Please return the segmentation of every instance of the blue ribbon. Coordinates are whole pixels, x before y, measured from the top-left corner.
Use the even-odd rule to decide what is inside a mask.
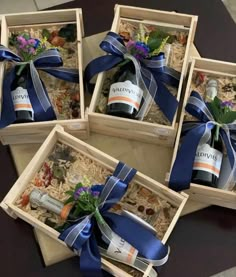
[[[154,99],[155,103],[159,106],[161,110],[170,122],[172,122],[176,112],[178,106],[178,102],[174,96],[170,92],[164,84],[171,85],[178,88],[180,77],[180,73],[170,68],[165,66],[165,60],[164,53],[160,53],[160,54],[149,59],[145,59],[138,61],[140,68],[142,81],[144,82],[150,94]],[[85,84],[87,85],[89,90],[92,91],[92,86],[89,82],[94,76],[101,72],[110,70],[125,60],[127,57],[128,52],[126,48],[122,38],[117,34],[113,32],[108,32],[108,33],[104,40],[100,43],[100,48],[111,55],[107,55],[99,57],[90,62],[87,66],[84,73]]]
[[[108,210],[123,197],[128,188],[128,184],[136,174],[136,170],[120,162],[115,169],[113,176],[109,177],[103,187],[99,197],[101,205],[99,207],[99,212],[113,231],[138,250],[138,254],[147,259],[154,260],[160,260],[164,258],[168,255],[168,247],[162,244],[151,231],[127,217],[109,212]],[[88,276],[100,276],[101,272],[101,259],[97,243],[97,240],[102,240],[102,236],[101,231],[98,230],[99,223],[95,219],[93,213],[84,217],[78,219],[77,223],[71,226],[62,232],[59,237],[62,240],[80,256],[80,269]]]
[[[207,106],[198,92],[192,91],[187,104],[185,108],[187,112],[191,115],[195,117],[200,121],[196,122],[184,122],[182,129],[182,134],[184,135],[173,166],[170,177],[169,186],[172,190],[179,191],[189,189],[191,181],[192,175],[193,166],[198,145],[205,143],[210,139],[211,134],[211,130],[220,123],[215,122],[214,118]],[[234,177],[235,171],[235,165],[236,161],[235,152],[235,145],[234,134],[236,130],[236,124],[221,124],[220,129],[220,136],[225,146],[227,151],[227,155],[232,169],[232,178]]]
[[[34,112],[34,117],[35,121],[43,121],[52,120],[56,119],[56,117],[45,87],[43,83],[38,74],[37,70],[41,70],[50,74],[55,77],[66,81],[78,83],[79,79],[78,70],[74,69],[62,68],[63,62],[59,52],[57,49],[49,49],[38,55],[35,59],[28,62],[24,62],[21,57],[17,55],[9,49],[2,45],[0,45],[0,61],[6,61],[13,62],[20,65],[25,63],[29,64],[30,69],[30,73],[27,82],[27,88],[29,96]],[[0,122],[0,128],[3,128],[13,123],[16,119],[11,93],[11,86],[16,76],[16,67],[14,66],[5,76],[3,82],[3,101],[1,117]]]

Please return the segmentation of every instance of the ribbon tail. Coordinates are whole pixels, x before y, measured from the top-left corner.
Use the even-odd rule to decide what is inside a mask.
[[[123,61],[123,58],[118,56],[110,55],[106,55],[97,58],[91,61],[86,67],[84,73],[84,80],[89,92],[92,93],[93,91],[94,85],[90,84],[91,79],[100,72],[107,71],[119,64],[119,63]]]
[[[235,186],[236,172],[236,156],[235,151],[232,140],[230,137],[230,133],[229,130],[220,129],[220,133],[223,141],[226,148],[227,154],[230,164],[232,170],[228,177],[228,179],[225,184],[222,188],[226,187],[227,185],[227,190],[231,190]]]
[[[171,173],[169,183],[169,187],[175,191],[179,191],[184,190],[189,188],[191,182],[193,166],[194,161],[196,152],[200,141],[204,134],[207,127],[206,123],[201,125],[194,128],[187,133],[183,139],[183,140],[177,154]]]
[[[3,82],[3,91],[2,89],[3,96],[2,103],[4,103],[2,106],[1,116],[0,121],[0,128],[3,128],[15,122],[16,118],[16,116],[13,104],[11,93],[11,85],[16,76],[15,69],[16,68],[12,68],[5,76]]]
[[[36,69],[38,69],[48,73],[49,74],[56,78],[70,82],[79,83],[79,73],[77,69],[64,68],[62,67],[56,68],[50,67],[42,68],[40,67]]]
[[[80,258],[80,269],[83,274],[83,276],[88,277],[92,277],[96,276],[100,277],[104,276],[102,274],[101,268],[102,266],[100,253],[97,244],[94,234],[91,234],[90,238],[83,244],[81,253]]]
[[[175,96],[174,97],[162,82],[156,80],[158,88],[157,92],[154,98],[155,103],[159,106],[161,110],[170,122],[172,122],[176,113],[177,108],[178,106],[178,102]]]
[[[47,104],[47,109],[45,110],[42,105],[41,98],[39,97],[38,96],[35,90],[35,87],[31,78],[28,78],[27,83],[27,88],[30,100],[31,103],[34,111],[34,117],[35,121],[42,121],[55,120],[56,118],[56,116],[52,106],[49,98],[46,92],[46,89],[42,81],[42,80],[39,79],[39,80],[44,91],[43,99],[45,99],[49,104],[48,106]]]
[[[139,255],[147,259],[154,260],[160,260],[164,258],[169,254],[168,247],[163,244],[153,233],[138,223],[131,219],[127,217],[112,213],[108,212],[102,214],[105,220],[109,225],[112,230],[135,248],[138,250]]]

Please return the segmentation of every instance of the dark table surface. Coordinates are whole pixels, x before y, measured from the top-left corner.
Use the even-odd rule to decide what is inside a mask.
[[[234,266],[236,266],[236,211],[213,206],[180,218],[168,242],[171,248],[171,253],[169,261],[161,270],[161,277],[206,277]],[[236,62],[236,27],[228,12],[220,0],[120,0],[118,4],[123,4],[192,14],[200,16],[195,40],[195,44],[202,57]],[[20,220],[13,220],[0,209],[0,245],[1,249],[0,272],[0,277],[12,277],[19,276],[29,277],[46,276],[51,277],[80,276],[78,258],[73,258],[55,265],[45,268],[40,253],[38,246],[34,238],[32,227]],[[86,37],[87,36],[110,29],[113,17],[113,8],[117,1],[111,0],[77,0],[52,8],[70,8],[81,7],[83,11]],[[0,145],[0,165],[1,171],[0,201],[5,196],[16,179],[17,175],[8,148]]]

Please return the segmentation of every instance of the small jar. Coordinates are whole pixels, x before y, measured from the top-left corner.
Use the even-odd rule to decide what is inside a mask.
[[[216,96],[217,96],[218,92],[218,81],[215,79],[209,79],[206,85],[206,102],[210,102],[213,101]]]

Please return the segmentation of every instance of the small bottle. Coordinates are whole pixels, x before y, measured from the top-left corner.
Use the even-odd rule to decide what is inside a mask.
[[[69,220],[75,219],[72,214],[72,210],[73,206],[70,204],[64,205],[64,203],[50,196],[45,192],[42,191],[38,189],[33,189],[29,197],[29,200],[31,204],[36,206],[44,208],[58,215],[63,219],[65,220],[67,219],[71,219]]]
[[[216,96],[217,96],[218,92],[218,81],[215,79],[212,79],[208,80],[208,81],[206,85],[206,102],[209,102],[213,101]]]
[[[121,117],[130,118],[135,118],[140,108],[143,94],[142,90],[137,84],[135,72],[133,64],[130,61],[129,63],[121,67],[114,77],[115,81],[110,88],[108,100],[107,113],[108,114]]]
[[[196,154],[193,167],[192,178],[192,182],[198,184],[214,187],[217,187],[217,182],[219,178],[222,162],[223,154],[222,152],[223,148],[222,143],[220,139],[216,140],[215,136],[216,128],[216,126],[212,131],[211,140],[207,143],[202,145],[197,148]]]
[[[34,121],[34,117],[33,110],[29,97],[27,89],[27,79],[29,72],[29,67],[27,64],[20,73],[18,73],[20,68],[19,67],[21,66],[16,66],[16,76],[11,86],[11,94],[13,102],[14,108],[16,114],[16,118],[15,123],[33,122]]]

